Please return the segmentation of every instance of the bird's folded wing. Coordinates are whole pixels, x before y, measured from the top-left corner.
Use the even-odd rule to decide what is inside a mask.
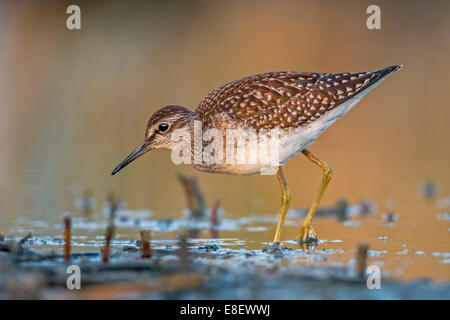
[[[245,123],[245,126],[256,129],[288,128],[306,125],[342,103],[368,88],[399,67],[395,66],[372,72],[326,74],[302,72],[277,72],[261,74],[241,79],[227,84],[213,91],[201,101],[197,109],[201,119],[213,122],[214,118],[220,115],[236,120],[235,123]],[[233,122],[228,121],[231,127]]]

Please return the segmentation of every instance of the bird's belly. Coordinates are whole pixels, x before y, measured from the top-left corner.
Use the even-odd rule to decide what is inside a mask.
[[[196,169],[204,172],[215,173],[227,174],[240,175],[265,174],[274,174],[277,167],[271,167],[267,165],[257,163],[255,164],[245,164],[231,165],[225,164],[209,166],[205,165],[194,165],[195,170]]]

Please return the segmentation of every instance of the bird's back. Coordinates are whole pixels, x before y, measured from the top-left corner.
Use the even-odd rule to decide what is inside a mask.
[[[377,83],[392,72],[397,70],[402,66],[392,66],[377,71],[350,73],[333,73],[289,72],[274,72],[255,75],[231,82],[220,87],[213,91],[201,101],[197,109],[198,117],[205,122],[206,127],[213,126],[213,122],[222,116],[227,118],[226,124],[230,125],[233,121],[237,125],[258,130],[263,128],[268,129],[278,128],[285,129],[296,128],[309,124]]]

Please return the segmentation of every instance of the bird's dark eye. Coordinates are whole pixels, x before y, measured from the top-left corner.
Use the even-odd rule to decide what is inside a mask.
[[[160,123],[158,129],[160,132],[164,132],[167,131],[168,127],[169,129],[169,124],[165,123],[161,123],[161,125]]]

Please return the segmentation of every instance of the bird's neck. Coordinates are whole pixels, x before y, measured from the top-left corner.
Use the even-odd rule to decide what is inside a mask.
[[[186,109],[186,113],[182,116],[185,118],[185,127],[189,133],[190,133],[192,137],[194,133],[194,128],[201,120],[197,112]]]

